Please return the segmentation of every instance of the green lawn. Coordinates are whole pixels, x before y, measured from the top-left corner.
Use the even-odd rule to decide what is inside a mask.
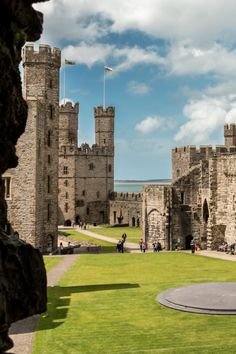
[[[47,271],[48,271],[52,268],[63,259],[61,257],[45,256],[43,258],[46,270]]]
[[[114,254],[82,256],[60,282],[59,286],[50,288],[49,295],[48,316],[40,320],[34,343],[33,354],[114,354],[151,354],[156,353],[179,354],[214,354],[223,353],[227,354],[236,352],[236,316],[194,314],[172,310],[160,305],[155,299],[160,292],[169,288],[195,283],[218,281],[235,281],[236,275],[235,263],[187,254],[179,253],[141,254]]]
[[[99,245],[103,246],[102,247],[102,252],[105,253],[115,252],[116,248],[116,244],[90,237],[81,233],[76,231],[69,230],[67,231],[63,231],[64,236],[65,235],[67,234],[69,238],[78,241],[89,241],[90,244]]]
[[[125,233],[127,234],[127,242],[133,242],[138,243],[138,242],[142,236],[142,229],[137,227],[115,227],[107,226],[109,227],[90,228],[89,231],[96,233],[100,235],[108,236],[117,239],[121,239],[122,234]]]

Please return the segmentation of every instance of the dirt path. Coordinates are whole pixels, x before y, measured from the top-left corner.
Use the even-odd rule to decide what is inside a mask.
[[[12,325],[10,329],[10,336],[14,342],[14,347],[6,353],[23,354],[30,354],[32,351],[32,345],[34,337],[35,331],[39,317],[39,315],[36,315],[17,322]],[[63,259],[51,269],[47,274],[47,280],[48,286],[53,286],[57,284],[64,274],[75,262],[79,257],[79,255],[65,255],[61,256],[56,256]]]

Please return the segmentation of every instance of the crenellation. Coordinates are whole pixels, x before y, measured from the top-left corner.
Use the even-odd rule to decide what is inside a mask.
[[[23,62],[23,66],[25,63],[30,64],[50,64],[58,68],[60,68],[61,64],[61,50],[57,48],[52,48],[48,45],[42,44],[40,44],[38,50],[35,49],[34,44],[30,43],[28,43],[24,46],[22,54]]]

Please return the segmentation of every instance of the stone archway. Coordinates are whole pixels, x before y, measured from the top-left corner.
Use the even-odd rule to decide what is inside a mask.
[[[163,235],[161,231],[162,219],[162,217],[160,213],[157,209],[153,209],[148,213],[147,217],[146,234],[146,242],[149,247],[151,247],[153,243],[160,242],[163,249],[165,246],[163,240]]]

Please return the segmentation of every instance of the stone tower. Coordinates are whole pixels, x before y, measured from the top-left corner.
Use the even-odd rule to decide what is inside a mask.
[[[114,107],[109,107],[106,109],[102,109],[104,108],[100,106],[94,108],[95,128],[95,144],[101,147],[105,147],[114,148],[114,118],[115,112]]]
[[[228,148],[232,146],[236,146],[236,125],[234,124],[225,124],[224,127],[224,132],[225,146]]]
[[[78,121],[79,105],[77,102],[74,106],[70,101],[60,106],[59,111],[59,170],[58,174],[59,180],[59,217],[58,221],[59,225],[64,224],[70,224],[72,220],[75,220],[76,216],[76,161],[78,142]]]
[[[59,91],[59,72],[61,60],[61,54],[59,49],[53,48],[46,45],[40,45],[38,51],[35,50],[33,44],[27,44],[23,50],[24,84],[23,93],[28,105],[28,118],[25,131],[17,143],[17,154],[19,157],[19,163],[16,169],[8,170],[5,174],[5,183],[8,183],[9,187],[7,198],[8,210],[8,219],[10,223],[12,232],[17,231],[20,237],[39,249],[43,252],[50,252],[57,244],[58,194],[58,123]]]

